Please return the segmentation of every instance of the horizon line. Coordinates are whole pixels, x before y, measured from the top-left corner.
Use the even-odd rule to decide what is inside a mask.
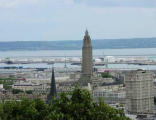
[[[9,41],[0,41],[1,42],[56,42],[69,41],[80,41],[84,39],[80,39],[78,40],[79,39],[75,40],[69,39],[71,40],[23,40]],[[96,39],[98,38],[94,39],[90,39],[93,41],[98,40],[120,40],[129,39],[127,40],[134,39],[151,39],[155,38],[156,40],[156,37],[134,37],[130,38],[110,38]]]

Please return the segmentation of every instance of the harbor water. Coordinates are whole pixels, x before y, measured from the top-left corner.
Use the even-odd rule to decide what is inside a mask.
[[[0,59],[3,59],[8,57],[11,58],[47,58],[66,57],[81,57],[82,51],[80,50],[44,50],[42,51],[0,51]],[[149,60],[153,60],[156,61],[156,48],[139,48],[134,49],[101,49],[93,50],[93,56],[96,57],[102,57],[109,56],[120,57],[118,56],[127,57],[145,57],[149,59]],[[65,65],[65,63],[56,63],[53,65],[48,64],[44,63],[40,63],[22,64],[10,64],[0,63],[0,67],[4,67],[11,66],[19,67],[21,66],[24,68],[51,68],[52,66],[59,67],[64,67]],[[109,63],[108,68],[121,69],[141,69],[156,70],[156,65],[141,65],[123,64],[110,64]],[[75,65],[71,65],[71,63],[66,63],[66,67],[71,68],[79,68],[82,66]],[[104,68],[107,66],[100,66],[98,67]]]

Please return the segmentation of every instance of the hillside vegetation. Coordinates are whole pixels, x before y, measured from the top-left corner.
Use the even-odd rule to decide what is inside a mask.
[[[111,107],[103,102],[100,101],[99,104],[95,103],[92,98],[90,93],[86,90],[81,89],[77,87],[72,92],[67,94],[63,93],[56,97],[58,98],[53,98],[50,104],[46,104],[45,102],[40,99],[29,100],[27,99],[23,99],[20,101],[15,101],[11,100],[4,102],[0,102],[0,120],[130,120],[125,115],[123,111],[124,110],[118,110]]]

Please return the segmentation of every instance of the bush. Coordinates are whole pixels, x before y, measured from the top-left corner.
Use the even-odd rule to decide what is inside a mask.
[[[23,93],[23,91],[19,89],[14,89],[13,88],[12,93],[15,94]]]
[[[106,72],[102,73],[101,72],[101,76],[104,78],[113,78],[113,76]]]
[[[13,78],[0,78],[0,84],[3,84],[4,89],[7,90],[11,89],[13,87],[10,85],[13,85]]]
[[[32,94],[34,92],[32,90],[31,90],[24,91],[28,94]]]

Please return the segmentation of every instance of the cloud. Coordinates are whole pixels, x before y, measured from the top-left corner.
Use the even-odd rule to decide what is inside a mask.
[[[156,8],[156,0],[0,0],[0,8],[12,8],[17,7],[21,5],[27,5],[34,4],[38,3],[38,4],[42,5],[42,3],[48,4],[49,3],[64,4],[67,5],[82,4],[90,6],[103,7],[147,7],[147,8],[151,7]],[[52,4],[50,5],[54,6]]]
[[[151,37],[156,36],[156,11],[155,2],[152,0],[91,0],[0,0],[0,41],[5,41],[5,40],[9,41],[24,40],[61,40],[68,39],[74,40],[83,38],[83,30],[87,27],[89,31],[92,38],[111,38],[134,37]],[[142,3],[138,2],[141,1]]]
[[[0,8],[13,8],[19,6],[21,4],[33,4],[38,2],[40,0],[0,0]]]
[[[76,2],[74,3],[86,4],[92,6],[107,7],[156,7],[156,0],[73,0]]]

